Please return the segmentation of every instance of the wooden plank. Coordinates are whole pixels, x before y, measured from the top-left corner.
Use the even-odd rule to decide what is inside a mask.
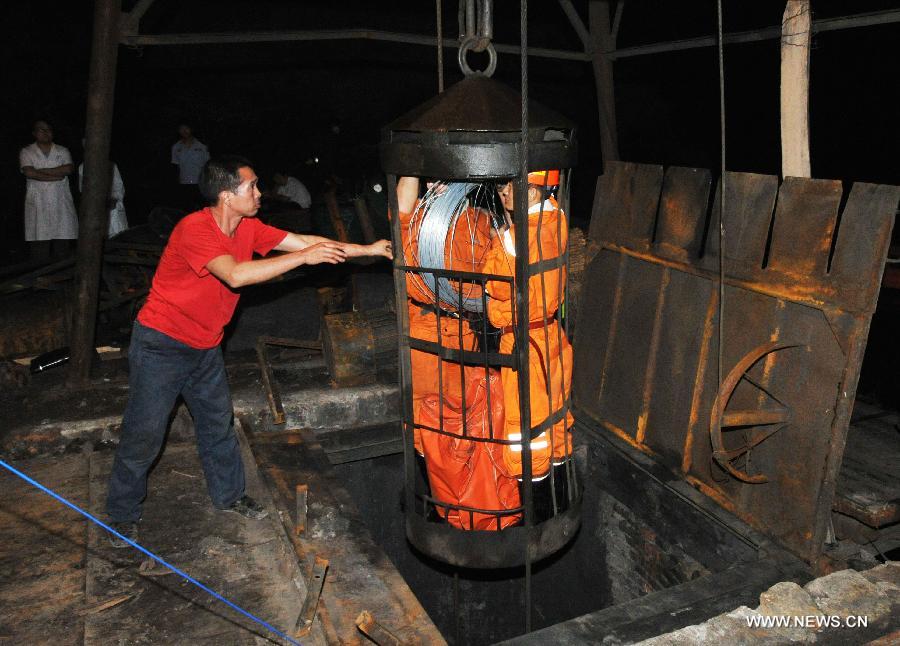
[[[659,207],[659,213],[654,242],[654,251],[661,257],[680,262],[691,262],[700,257],[703,247],[703,239],[708,212],[711,183],[711,175],[710,170],[672,166],[666,170]]]
[[[900,521],[900,446],[896,425],[898,419],[896,414],[892,413],[886,417],[870,419],[852,423],[848,433],[844,457],[839,474],[833,507],[835,511],[851,516],[873,528],[880,528]]]

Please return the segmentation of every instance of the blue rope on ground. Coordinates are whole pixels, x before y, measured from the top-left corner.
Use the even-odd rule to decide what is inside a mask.
[[[263,627],[272,633],[284,639],[295,646],[302,646],[299,642],[274,627],[265,621],[251,614],[203,584],[135,542],[129,539],[107,525],[88,512],[79,507],[0,459],[0,466],[72,509],[159,563],[168,568],[178,575]]]

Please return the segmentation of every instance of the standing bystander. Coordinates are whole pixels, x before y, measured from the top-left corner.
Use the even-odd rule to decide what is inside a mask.
[[[180,124],[178,130],[180,139],[172,146],[171,157],[171,163],[178,167],[178,206],[188,211],[192,211],[201,205],[202,199],[198,190],[198,186],[201,170],[210,157],[207,147],[193,136],[192,128],[186,124]]]
[[[111,172],[110,188],[107,203],[107,207],[109,210],[109,217],[107,233],[107,237],[112,237],[128,228],[127,218],[124,205],[125,187],[119,170],[117,166],[114,162],[110,162]],[[78,190],[83,192],[83,171],[84,163],[78,165]]]
[[[308,209],[311,205],[311,196],[307,188],[301,181],[294,177],[279,172],[272,175],[272,181],[276,188],[273,197],[286,201],[293,202],[303,209]]]
[[[245,493],[244,471],[233,423],[233,412],[220,341],[239,299],[238,287],[267,281],[301,265],[342,262],[349,257],[371,255],[391,256],[390,242],[383,240],[364,246],[338,242],[317,236],[288,233],[262,223],[255,217],[261,205],[256,175],[247,160],[237,157],[219,157],[208,162],[200,175],[199,189],[210,206],[184,217],[173,230],[154,277],[150,294],[134,325],[129,353],[129,398],[123,421],[122,433],[109,482],[107,512],[115,530],[135,541],[147,488],[147,474],[162,447],[169,416],[178,396],[182,395],[193,417],[200,456],[213,506],[252,519],[263,519],[268,512]],[[287,253],[254,260],[253,253],[265,255],[274,250]],[[123,548],[129,544],[111,535],[112,545]]]
[[[31,259],[44,260],[50,256],[64,253],[70,248],[70,240],[77,238],[78,232],[77,216],[67,177],[74,169],[72,159],[68,149],[53,142],[53,129],[45,120],[37,120],[33,126],[34,143],[21,149],[19,157],[19,166],[26,179],[26,193],[24,211],[24,238],[29,243]]]

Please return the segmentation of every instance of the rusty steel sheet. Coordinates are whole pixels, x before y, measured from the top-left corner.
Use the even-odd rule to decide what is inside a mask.
[[[588,237],[595,241],[608,240],[637,249],[646,249],[652,236],[663,178],[663,167],[621,162],[617,162],[609,165],[607,172],[598,179]]]
[[[734,514],[812,564],[821,556],[870,321],[874,312],[900,187],[857,183],[851,189],[841,212],[842,186],[838,181],[767,176],[729,172],[724,179],[725,269],[722,363],[719,374],[719,205],[723,191],[719,182],[710,205],[711,175],[708,170],[614,162],[598,182],[590,234],[593,256],[585,271],[574,346],[573,398],[577,411],[659,461]]]
[[[795,277],[800,282],[820,283],[827,278],[829,256],[842,192],[841,181],[789,177],[784,180],[779,191],[767,268]]]
[[[676,261],[688,262],[690,258],[699,257],[702,251],[710,196],[711,174],[709,170],[673,166],[666,169],[654,238],[658,255]]]
[[[762,268],[771,221],[779,186],[777,177],[757,174],[727,172],[725,186],[725,201],[729,205],[728,224],[728,240],[725,257],[732,274],[755,276]],[[700,262],[700,266],[713,272],[718,273],[718,238],[721,183],[716,186],[716,194],[710,217],[709,233],[706,244],[706,252]]]

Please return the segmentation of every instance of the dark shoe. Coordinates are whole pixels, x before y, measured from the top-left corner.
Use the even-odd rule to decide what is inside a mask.
[[[138,522],[129,521],[127,522],[110,523],[109,526],[123,536],[134,542],[138,541]],[[132,547],[130,544],[115,534],[109,533],[108,536],[110,544],[115,548],[121,548]]]
[[[268,517],[268,511],[261,505],[248,495],[244,495],[222,511],[233,512],[251,520],[260,520]]]

